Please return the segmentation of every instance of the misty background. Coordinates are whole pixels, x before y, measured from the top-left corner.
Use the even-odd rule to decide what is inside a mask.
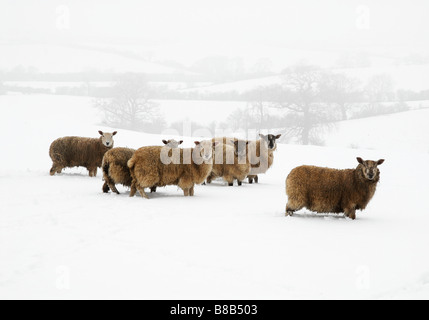
[[[23,96],[34,96],[34,109],[41,103],[60,103],[72,97],[81,97],[80,102],[99,111],[101,125],[150,133],[161,133],[171,128],[185,135],[183,123],[191,124],[194,130],[205,128],[213,132],[218,129],[234,132],[274,132],[283,134],[283,142],[291,143],[324,145],[327,134],[334,134],[337,127],[351,121],[429,108],[429,79],[428,2],[423,0],[374,2],[329,0],[279,1],[198,1],[194,0],[172,1],[161,0],[87,1],[19,1],[3,0],[0,5],[0,95],[9,96],[7,100],[0,99],[0,111],[4,112]],[[52,118],[62,118],[60,112]]]

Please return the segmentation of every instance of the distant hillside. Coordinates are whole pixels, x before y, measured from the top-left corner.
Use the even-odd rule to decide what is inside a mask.
[[[132,55],[127,55],[123,53],[86,47],[73,47],[37,44],[33,45],[21,45],[0,45],[1,56],[0,63],[0,70],[10,71],[17,67],[34,68],[39,72],[48,73],[76,73],[90,71],[90,70],[122,73],[123,72],[135,72],[153,74],[170,74],[187,73],[185,71],[150,62]]]

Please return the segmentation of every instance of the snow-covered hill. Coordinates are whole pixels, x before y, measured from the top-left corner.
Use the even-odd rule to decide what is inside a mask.
[[[0,102],[0,151],[0,298],[102,298],[203,299],[394,298],[429,298],[429,258],[427,253],[429,218],[429,204],[424,199],[429,190],[426,182],[429,178],[427,146],[416,144],[413,150],[383,148],[384,143],[390,146],[389,133],[374,150],[348,149],[343,146],[315,147],[280,145],[273,169],[260,178],[261,184],[230,188],[219,182],[209,186],[197,186],[195,198],[185,198],[175,186],[162,189],[148,201],[138,197],[130,199],[126,189],[120,187],[121,195],[103,194],[101,176],[90,179],[84,169],[71,169],[58,176],[50,177],[49,143],[55,138],[67,135],[97,136],[98,114],[83,101],[76,98],[58,97],[57,105],[42,105],[41,100],[23,99],[17,104],[9,97],[1,97]],[[286,200],[284,181],[291,169],[298,165],[310,164],[340,168],[355,167],[357,156],[373,159],[385,158],[386,162],[381,166],[382,178],[375,197],[365,212],[359,213],[356,221],[345,220],[342,216],[316,216],[305,210],[293,218],[283,216]],[[137,147],[159,143],[163,137],[119,130],[115,146]],[[420,120],[424,115],[416,112],[408,114],[409,120],[402,123],[402,135],[411,139],[421,125]],[[344,131],[343,140],[352,139],[352,132]],[[194,139],[185,138],[188,147]]]
[[[106,48],[89,47],[74,47],[36,44],[32,45],[23,45],[25,44],[13,45],[0,45],[1,54],[0,65],[0,70],[10,71],[10,69],[18,66],[25,67],[32,67],[41,72],[48,73],[71,73],[91,71],[126,72],[138,72],[150,74],[166,74],[189,73],[183,71],[161,65],[118,52],[113,51]]]

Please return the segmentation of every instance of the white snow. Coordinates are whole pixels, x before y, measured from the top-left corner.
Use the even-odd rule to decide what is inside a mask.
[[[373,150],[346,148],[350,132],[342,131],[342,144],[320,147],[280,145],[275,157],[275,166],[265,175],[260,177],[261,184],[229,188],[219,181],[210,186],[197,186],[195,198],[186,198],[175,186],[161,189],[148,200],[137,197],[130,199],[126,188],[120,188],[121,195],[103,194],[101,175],[90,179],[83,168],[66,170],[62,175],[50,177],[49,143],[55,138],[67,135],[97,136],[99,118],[86,99],[62,97],[43,105],[39,96],[0,96],[0,162],[0,298],[84,298],[211,299],[388,298],[429,298],[429,258],[426,250],[429,240],[429,203],[423,198],[429,194],[427,165],[429,161],[426,140],[416,140],[416,135],[422,135],[420,119],[428,115],[414,112],[390,118],[403,128],[402,135],[416,142],[414,149],[392,148],[388,132]],[[382,177],[376,195],[365,212],[359,213],[356,222],[332,215],[320,216],[304,211],[291,218],[283,217],[286,200],[284,181],[291,169],[302,164],[347,168],[356,166],[356,156],[373,159],[385,158],[386,162],[381,167]],[[120,130],[115,141],[116,146],[137,147],[161,143],[163,137]],[[185,138],[188,147],[193,139]],[[359,135],[359,125],[355,129]]]

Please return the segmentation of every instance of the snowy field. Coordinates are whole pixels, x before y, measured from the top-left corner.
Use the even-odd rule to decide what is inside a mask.
[[[422,119],[428,119],[428,113],[411,112],[403,115],[360,120],[360,127],[352,123],[354,130],[349,132],[346,122],[333,133],[337,138],[326,148],[280,145],[273,169],[260,178],[261,184],[229,188],[220,181],[210,186],[197,186],[195,198],[186,198],[175,186],[162,189],[148,201],[138,197],[130,199],[126,189],[120,187],[121,195],[102,194],[101,171],[96,178],[89,178],[85,169],[68,169],[61,175],[50,177],[49,145],[55,138],[67,135],[96,136],[99,129],[114,130],[98,126],[100,116],[89,107],[87,99],[59,97],[44,104],[38,97],[0,96],[1,167],[0,172],[0,299],[20,298],[65,299],[71,298],[192,299],[284,299],[317,298],[362,299],[429,298],[429,258],[427,251],[429,240],[429,203],[423,198],[429,194],[429,170],[428,135],[424,136]],[[285,178],[293,167],[304,164],[348,168],[357,166],[356,156],[371,159],[385,158],[386,162],[381,167],[381,180],[376,195],[365,212],[359,213],[356,222],[332,215],[318,216],[304,211],[293,217],[284,217],[285,200]],[[161,143],[162,137],[120,130],[115,141],[116,146],[137,147]],[[364,125],[382,127],[388,120],[399,129],[403,140],[409,142],[409,148],[395,147],[396,136],[379,132],[374,136],[370,151],[366,145]],[[359,133],[364,138],[357,149],[349,148]],[[185,138],[188,147],[194,140]]]

